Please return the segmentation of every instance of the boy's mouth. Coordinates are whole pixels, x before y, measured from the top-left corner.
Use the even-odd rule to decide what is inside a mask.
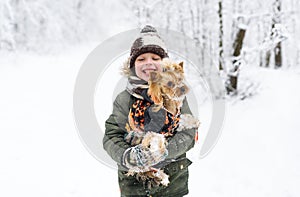
[[[145,74],[148,74],[149,76],[150,72],[155,71],[157,70],[155,69],[144,69],[141,71]]]

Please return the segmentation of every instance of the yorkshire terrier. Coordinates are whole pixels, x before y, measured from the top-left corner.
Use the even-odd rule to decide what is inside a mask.
[[[185,129],[199,128],[199,123],[198,119],[189,114],[181,114],[179,109],[182,107],[183,101],[189,90],[188,86],[184,82],[184,77],[183,62],[178,64],[165,59],[162,64],[163,68],[163,72],[158,72],[154,71],[150,73],[148,94],[155,104],[153,111],[156,112],[163,108],[174,115],[180,114],[179,126],[178,125],[177,131],[181,131]],[[141,144],[144,149],[149,149],[154,153],[158,151],[162,153],[166,151],[166,137],[162,134],[149,131],[144,131],[136,127],[132,118],[129,114],[128,116],[128,122],[125,127],[128,133],[125,137],[125,141],[134,146],[135,145]],[[136,176],[137,179],[147,183],[151,185],[160,185],[167,186],[169,183],[168,175],[163,172],[164,171],[150,166],[142,168],[138,167],[129,169],[127,176]]]

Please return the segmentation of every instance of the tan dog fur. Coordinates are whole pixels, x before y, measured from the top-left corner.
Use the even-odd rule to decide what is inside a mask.
[[[155,71],[150,73],[149,86],[148,95],[150,95],[156,106],[155,111],[157,111],[163,107],[168,111],[174,115],[178,113],[181,106],[184,98],[186,94],[187,94],[189,90],[188,86],[184,83],[184,79],[183,62],[178,64],[169,62],[163,62],[163,66],[164,72],[157,72]]]

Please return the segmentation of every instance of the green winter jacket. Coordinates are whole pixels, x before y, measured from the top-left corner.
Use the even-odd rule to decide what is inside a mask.
[[[125,90],[118,95],[113,104],[113,111],[109,118],[106,120],[105,125],[106,129],[103,141],[103,146],[112,159],[118,163],[119,170],[118,171],[118,179],[121,192],[121,196],[159,196],[157,197],[170,196],[174,197],[186,195],[188,192],[188,167],[192,162],[186,158],[186,152],[194,146],[194,141],[196,130],[192,129],[178,132],[168,140],[168,155],[165,161],[166,165],[162,168],[169,176],[170,184],[166,187],[153,187],[150,191],[145,187],[142,182],[138,182],[135,177],[124,175],[127,173],[126,168],[121,165],[122,156],[125,150],[131,146],[124,141],[124,135],[126,134],[125,125],[127,121],[129,110],[133,103],[134,97]],[[191,112],[185,98],[181,111],[182,114]]]

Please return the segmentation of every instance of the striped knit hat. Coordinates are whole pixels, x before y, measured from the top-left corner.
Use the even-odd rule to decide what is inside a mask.
[[[158,34],[157,30],[153,27],[149,25],[147,25],[142,29],[140,33],[140,37],[135,40],[131,48],[130,59],[130,67],[131,69],[134,65],[135,61],[138,56],[144,53],[150,52],[158,55],[162,58],[168,57],[167,50],[165,44]]]

